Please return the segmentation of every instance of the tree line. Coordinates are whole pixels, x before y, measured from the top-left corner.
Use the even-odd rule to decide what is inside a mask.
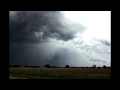
[[[44,65],[46,66],[29,66],[27,65],[23,66],[19,65],[15,65],[11,66],[11,65],[8,67],[27,67],[38,68],[42,67],[51,68],[64,68],[62,67],[52,66],[49,64]],[[90,66],[92,67],[70,67],[69,65],[65,65],[64,69],[65,68],[112,68],[110,67],[106,67],[106,65],[101,66],[103,67],[98,67],[95,65]]]

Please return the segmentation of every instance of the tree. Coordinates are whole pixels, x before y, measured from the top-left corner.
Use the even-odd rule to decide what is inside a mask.
[[[46,68],[50,68],[51,66],[48,64],[45,65]]]
[[[96,65],[92,65],[94,69],[95,67],[96,69]]]
[[[56,66],[53,66],[53,68],[56,68]]]
[[[106,64],[105,66],[104,64],[102,68],[106,68]]]
[[[65,65],[65,68],[69,68],[69,65]]]

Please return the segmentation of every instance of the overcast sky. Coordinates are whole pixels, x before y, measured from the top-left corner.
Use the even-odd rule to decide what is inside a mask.
[[[36,65],[43,66],[46,64],[63,67],[66,65],[75,66],[91,66],[94,64],[98,65],[96,66],[101,66],[105,65],[107,66],[111,66],[111,12],[109,11],[10,11],[9,14],[10,46],[10,65]]]

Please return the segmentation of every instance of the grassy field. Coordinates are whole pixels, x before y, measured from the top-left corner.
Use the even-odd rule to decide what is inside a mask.
[[[30,79],[110,79],[111,77],[111,69],[109,68],[24,68],[26,67],[14,68],[10,67],[9,70],[9,76],[16,77],[18,77]]]

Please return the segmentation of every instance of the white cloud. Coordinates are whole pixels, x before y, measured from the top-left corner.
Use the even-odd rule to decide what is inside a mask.
[[[105,39],[110,41],[111,34],[110,30],[111,28],[110,24],[111,26],[111,16],[110,11],[67,11],[63,13],[65,14],[65,15],[68,20],[71,20],[75,22],[78,22],[85,26],[87,30],[85,32],[86,37],[92,38],[92,37],[101,39]]]
[[[100,62],[96,62],[100,65],[102,65],[104,63],[108,65],[111,61],[111,46],[108,46],[104,44],[103,43],[96,40],[96,39],[101,40],[106,40],[106,41],[111,43],[111,25],[110,27],[111,23],[111,16],[110,11],[68,11],[64,12],[65,17],[72,22],[76,22],[81,24],[85,26],[87,30],[82,33],[78,33],[76,34],[76,38],[74,38],[72,42],[73,42],[76,47],[78,51],[84,53],[84,57],[85,56],[91,60],[94,61],[98,61]]]

